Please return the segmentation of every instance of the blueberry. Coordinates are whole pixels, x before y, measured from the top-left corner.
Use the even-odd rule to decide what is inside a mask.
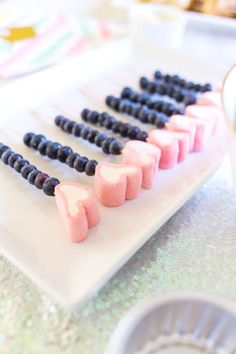
[[[174,84],[178,85],[180,81],[180,77],[177,75],[173,75],[172,78],[171,82]]]
[[[186,86],[186,80],[184,79],[180,79],[179,82],[179,86],[184,87]]]
[[[160,80],[162,78],[162,74],[161,71],[157,70],[154,74],[154,78]]]
[[[86,164],[85,169],[85,173],[89,176],[93,176],[95,173],[96,165],[97,167],[98,163],[96,160],[89,160]]]
[[[102,147],[102,151],[106,154],[109,154],[110,152],[110,148],[111,142],[112,144],[115,140],[116,142],[116,139],[112,137],[109,137],[105,140],[104,140],[101,147]]]
[[[173,111],[174,111],[175,107],[173,107],[173,105],[168,103],[164,103],[166,104],[163,104],[161,111],[165,114],[169,116],[172,115]]]
[[[114,124],[116,120],[113,116],[109,116],[109,118],[108,116],[104,122],[104,125],[103,126],[108,129],[112,129],[111,128],[113,124],[113,122]]]
[[[212,89],[212,85],[209,83],[207,83],[202,86],[200,91],[204,93],[205,92],[213,90]]]
[[[174,89],[172,85],[167,85],[166,88],[166,95],[172,97],[173,93],[174,93]]]
[[[65,118],[61,121],[60,128],[64,131],[66,131],[66,125],[69,121],[69,119],[64,117]]]
[[[84,127],[84,125],[82,124],[77,124],[79,123],[75,124],[73,128],[71,133],[76,137],[80,137],[81,131]]]
[[[139,132],[140,134],[140,128],[135,126],[131,126],[128,130],[128,134],[127,135],[129,139],[134,140],[135,140],[138,134]]]
[[[138,115],[138,119],[143,123],[147,123],[147,118],[149,111],[147,108],[148,107],[143,106],[140,110]]]
[[[201,90],[201,85],[199,84],[195,84],[194,86],[194,90],[198,92]]]
[[[161,111],[163,107],[164,103],[163,101],[159,100],[157,100],[153,106],[153,109],[157,111]]]
[[[23,159],[23,156],[19,154],[15,153],[14,153],[9,157],[8,164],[13,168],[16,161],[20,159]]]
[[[110,117],[109,113],[105,112],[104,112],[100,114],[99,114],[98,118],[98,122],[102,127],[106,119]]]
[[[138,99],[137,102],[143,104],[147,104],[147,103],[149,99],[149,94],[147,92],[143,92],[145,93],[140,94]]]
[[[70,155],[74,152],[73,151],[69,146],[62,146],[57,152],[57,158],[60,162],[65,163],[69,155]]]
[[[13,151],[12,151],[9,149],[7,150],[2,154],[1,158],[3,163],[7,165],[10,157],[14,154]]]
[[[74,163],[77,158],[81,156],[79,154],[74,152],[74,153],[71,154],[67,157],[66,162],[67,165],[72,168],[74,167]]]
[[[119,99],[114,96],[110,95],[111,96],[107,96],[106,99],[106,104],[112,108],[116,110],[118,109],[119,101]]]
[[[84,172],[86,167],[86,165],[88,162],[89,161],[87,157],[81,156],[79,156],[75,159],[74,164],[74,168],[79,172]]]
[[[18,172],[20,173],[22,168],[26,165],[29,165],[29,161],[28,161],[24,159],[18,159],[14,164],[14,169]]]
[[[157,86],[156,91],[157,93],[161,95],[165,95],[166,93],[166,85],[162,84],[161,84]]]
[[[163,77],[164,81],[167,83],[171,82],[171,75],[169,74],[165,74]]]
[[[124,123],[120,121],[115,121],[112,126],[112,130],[114,133],[118,133],[120,130],[120,128]]]
[[[57,159],[57,154],[59,150],[62,146],[60,143],[56,142],[53,142],[47,146],[46,151],[46,155],[51,159]]]
[[[42,188],[44,193],[49,196],[55,196],[55,188],[60,182],[59,180],[53,177],[49,177],[45,180],[44,180]]]
[[[85,125],[82,129],[80,134],[81,138],[86,139],[87,139],[87,138],[89,134],[92,130],[92,128],[86,126]]]
[[[129,100],[130,98],[130,101],[134,102],[138,102],[139,96],[139,94],[133,91],[131,94]]]
[[[68,133],[71,134],[74,127],[77,123],[75,121],[67,120],[63,125],[63,130]]]
[[[189,94],[185,95],[183,101],[186,106],[188,105],[195,104],[197,99],[196,96],[196,94],[194,93],[187,93]]]
[[[64,123],[65,117],[61,116],[63,115],[59,115],[55,117],[54,122],[56,126],[61,127],[62,123]]]
[[[164,128],[166,123],[167,123],[169,119],[168,118],[165,114],[159,113],[157,116],[157,117],[154,124],[159,128]]]
[[[32,132],[28,132],[30,133],[26,133],[23,138],[23,141],[26,146],[30,147],[31,142],[32,138],[36,135]]]
[[[126,99],[121,99],[119,103],[118,110],[119,112],[123,113],[127,113],[128,104],[129,104]]]
[[[28,175],[27,179],[30,184],[34,185],[35,181],[36,178],[39,173],[40,173],[42,172],[36,169],[34,170],[32,170]]]
[[[99,115],[99,113],[95,111],[90,111],[87,116],[88,122],[90,122],[92,124],[97,124]]]
[[[41,172],[38,174],[37,175],[34,182],[35,187],[39,189],[42,189],[43,185],[45,181],[49,176],[46,174]]]
[[[21,174],[23,178],[27,179],[29,175],[32,171],[36,170],[36,167],[30,164],[29,165],[25,165],[21,170]]]
[[[127,123],[123,123],[120,127],[120,128],[119,132],[122,137],[127,137],[129,128],[131,127],[131,125]]]
[[[192,90],[194,87],[194,83],[190,81],[188,82],[186,82],[185,88],[188,90]]]
[[[120,142],[116,141],[114,141],[110,144],[109,151],[110,153],[114,155],[118,155],[121,154],[123,147],[123,146]]]
[[[148,137],[148,134],[144,131],[140,131],[137,135],[137,140],[144,141],[146,141]]]
[[[111,103],[114,97],[114,96],[109,95],[109,96],[106,97],[105,102],[108,106],[111,106]]]
[[[156,116],[157,118],[157,113],[154,111],[150,111],[147,117],[147,122],[150,124],[155,124]]]
[[[158,87],[160,86],[155,85],[157,84],[153,82],[149,82],[147,88],[148,92],[150,92],[152,94],[156,92]]]
[[[37,150],[38,147],[41,142],[46,140],[46,137],[43,135],[39,134],[32,137],[32,138],[29,146],[34,149]]]
[[[43,141],[39,144],[37,149],[40,154],[44,156],[46,155],[46,150],[49,144],[50,145],[52,142],[48,140],[44,140],[46,141]]]
[[[124,98],[130,98],[131,95],[133,91],[130,87],[126,87],[122,90],[121,95],[121,97]]]
[[[128,102],[124,102],[124,107],[122,112],[127,114],[129,115],[133,114],[132,113],[133,104]]]
[[[86,123],[88,120],[88,116],[91,111],[88,109],[84,109],[81,113],[81,117]]]
[[[99,133],[101,134],[97,135],[94,141],[95,144],[99,147],[101,147],[103,142],[107,139],[107,135],[103,133]]]
[[[97,130],[93,130],[88,134],[87,139],[90,143],[94,143],[96,136],[100,134],[101,133]]]
[[[139,83],[140,87],[145,90],[148,88],[149,80],[145,77],[141,77]]]

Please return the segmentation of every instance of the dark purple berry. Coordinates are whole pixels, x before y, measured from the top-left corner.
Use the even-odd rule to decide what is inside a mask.
[[[41,172],[36,176],[34,184],[36,188],[41,189],[42,189],[43,185],[45,181],[49,176],[46,174]]]
[[[123,137],[127,137],[129,128],[131,127],[131,125],[127,123],[123,123],[121,127],[120,125],[120,131],[119,131],[121,136]]]
[[[45,180],[44,181],[42,187],[44,193],[49,196],[55,196],[55,188],[60,182],[59,180],[53,177],[49,177]]]
[[[98,130],[93,130],[88,134],[87,139],[90,143],[94,143],[94,141],[97,135],[101,134],[100,133]]]
[[[69,146],[62,146],[57,152],[57,158],[60,162],[65,163],[69,155],[70,155],[74,152],[73,151]]]
[[[9,157],[8,164],[13,168],[16,161],[20,159],[23,159],[23,156],[19,154],[15,153],[14,153]]]
[[[99,147],[101,147],[103,142],[107,139],[107,135],[103,133],[99,133],[101,134],[97,135],[94,141],[95,144]]]
[[[146,77],[142,77],[141,76],[140,81],[139,83],[141,88],[145,90],[147,89],[149,82],[149,81]]]
[[[24,166],[21,170],[21,174],[23,178],[27,179],[29,175],[32,171],[36,170],[36,167],[32,165],[29,164],[29,165]]]
[[[140,110],[138,115],[138,119],[143,123],[147,123],[148,110],[147,106],[143,106]]]
[[[30,133],[26,133],[23,138],[23,141],[26,146],[30,147],[31,143],[31,141],[35,135],[33,132],[28,132]]]
[[[95,111],[90,111],[87,116],[87,121],[91,123],[92,124],[97,124],[99,115],[99,113]]]
[[[4,152],[8,150],[9,150],[11,149],[7,146],[2,144],[0,147],[0,158],[1,158]]]
[[[80,138],[87,139],[87,137],[92,130],[92,128],[85,126],[82,128],[80,135],[82,137]]]
[[[3,163],[7,165],[10,157],[14,154],[13,151],[12,151],[9,149],[7,150],[2,154],[1,158]]]
[[[141,131],[137,134],[137,138],[135,139],[142,141],[146,141],[148,137],[148,135],[145,131]]]
[[[72,168],[74,167],[74,163],[76,159],[77,158],[81,156],[79,154],[74,152],[74,153],[71,154],[67,157],[66,162],[67,165]]]
[[[46,155],[51,159],[57,159],[57,154],[59,150],[62,146],[60,143],[56,142],[53,142],[47,146],[46,151]]]
[[[127,135],[129,139],[134,140],[137,138],[138,133],[140,133],[140,128],[135,126],[131,126],[128,130],[128,134]]]
[[[67,121],[63,124],[63,130],[68,133],[71,134],[74,127],[77,123],[74,121],[69,120]]]
[[[88,115],[90,112],[90,110],[88,109],[84,109],[81,113],[81,117],[86,123],[88,120]]]
[[[124,123],[120,121],[115,121],[117,122],[114,122],[112,126],[112,130],[114,133],[118,133],[120,130],[120,128]]]
[[[109,154],[110,152],[110,147],[111,143],[115,141],[116,139],[112,137],[109,137],[105,140],[104,140],[101,147],[102,147],[102,151],[106,154]]]
[[[157,116],[157,112],[153,111],[150,111],[147,117],[147,122],[150,124],[154,124]]]
[[[123,147],[123,146],[120,142],[116,141],[113,141],[110,145],[109,152],[114,155],[118,155],[121,154]]]
[[[81,131],[84,127],[84,125],[82,124],[77,124],[79,123],[75,124],[72,130],[72,134],[76,137],[80,137]]]
[[[18,159],[14,164],[14,169],[18,172],[20,173],[22,168],[26,165],[29,165],[29,161],[28,161],[24,159]]]
[[[39,153],[43,156],[47,155],[46,154],[46,150],[47,148],[52,142],[48,140],[44,140],[46,141],[43,141],[39,144],[37,149]]]
[[[133,91],[130,87],[126,87],[122,90],[121,95],[121,97],[124,98],[130,98],[130,97],[133,92]]]
[[[109,116],[104,122],[104,125],[103,126],[108,129],[111,129],[112,125],[116,122],[116,120],[113,116]]]
[[[43,135],[39,134],[32,137],[32,138],[29,146],[34,149],[37,150],[38,147],[41,142],[46,140],[46,137]]]
[[[98,118],[98,122],[102,127],[106,119],[110,117],[109,113],[105,112],[104,112],[100,114],[99,114]]]
[[[160,72],[159,70],[154,73],[154,78],[158,80],[162,78],[162,75],[161,70]]]
[[[54,122],[56,126],[61,127],[62,123],[64,123],[65,117],[61,116],[63,115],[59,115],[55,117]]]
[[[196,94],[194,93],[187,93],[189,94],[185,95],[183,101],[186,106],[188,105],[195,104],[197,99]]]
[[[200,90],[202,93],[209,91],[213,90],[212,89],[212,85],[209,83],[207,83],[203,85]]]
[[[28,182],[33,185],[34,185],[35,181],[36,178],[39,173],[40,173],[42,172],[36,169],[34,170],[32,170],[29,174],[27,178]]]
[[[86,164],[85,169],[85,173],[89,176],[93,176],[95,173],[96,165],[97,167],[98,163],[96,160],[89,160]]]
[[[89,159],[86,157],[82,156],[78,156],[74,162],[74,168],[79,172],[84,172],[86,167],[87,162],[88,164]]]
[[[168,122],[168,118],[165,114],[159,113],[157,116],[157,117],[154,124],[155,124],[156,127],[160,128],[164,128],[166,123]]]

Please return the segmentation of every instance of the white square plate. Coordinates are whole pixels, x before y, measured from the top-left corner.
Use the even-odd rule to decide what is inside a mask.
[[[100,206],[101,216],[101,223],[89,231],[89,236],[84,243],[74,244],[68,241],[57,213],[54,198],[48,198],[41,192],[31,186],[10,168],[1,163],[0,184],[0,229],[1,233],[0,242],[1,252],[63,305],[70,306],[84,302],[102,286],[151,236],[160,227],[186,202],[216,169],[222,159],[224,148],[224,142],[219,134],[209,145],[208,149],[200,153],[191,154],[187,161],[170,170],[160,171],[152,190],[142,190],[140,197],[116,208],[108,208]],[[87,53],[54,68],[14,82],[0,88],[1,106],[1,129],[5,126],[10,127],[18,133],[23,133],[31,130],[43,133],[48,137],[69,145],[82,154],[101,160],[105,158],[97,148],[79,139],[73,139],[48,122],[40,120],[29,113],[31,108],[39,107],[46,112],[51,112],[50,104],[62,99],[72,101],[82,109],[86,100],[79,92],[79,83],[95,80],[103,83],[108,76],[118,72],[119,68],[132,65],[135,60],[135,66],[139,68],[140,75],[146,73],[147,63],[133,55],[128,40],[115,42]],[[222,77],[225,70],[211,64],[206,64],[194,58],[170,51],[157,50],[156,56],[152,56],[152,64],[149,64],[149,71],[159,68],[182,74],[197,80],[218,82]],[[93,178],[80,175],[60,163],[42,158],[22,144],[16,136],[0,131],[0,140],[22,154],[40,169],[62,180],[79,180],[92,186]],[[96,107],[90,103],[90,107]]]

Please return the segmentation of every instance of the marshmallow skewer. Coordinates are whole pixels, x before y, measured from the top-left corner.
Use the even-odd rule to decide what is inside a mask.
[[[63,146],[57,142],[53,142],[47,139],[44,135],[40,134],[36,134],[31,132],[24,134],[23,140],[24,144],[28,147],[32,148],[39,152],[42,156],[46,156],[51,159],[61,161],[59,162],[64,163],[70,167],[75,169],[76,171],[81,173],[84,172],[89,176],[93,176],[95,174],[95,170],[98,163],[96,160],[90,160],[86,157],[79,154],[73,151],[71,147],[67,146]]]
[[[86,187],[77,183],[73,183],[67,182],[61,183],[57,178],[51,177],[45,173],[44,173],[39,170],[21,155],[13,151],[6,145],[0,143],[0,158],[3,163],[10,166],[32,185],[41,190],[48,196],[55,197],[57,208],[67,233],[71,241],[76,242],[82,241],[87,238],[88,228],[95,226],[99,222],[100,218],[96,200],[92,191]]]

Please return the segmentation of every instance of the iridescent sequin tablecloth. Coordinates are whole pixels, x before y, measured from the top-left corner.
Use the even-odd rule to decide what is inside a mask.
[[[108,283],[101,291],[82,308],[71,311],[60,308],[28,279],[5,259],[0,257],[0,354],[103,354],[110,335],[117,323],[127,312],[134,305],[154,292],[158,294],[166,290],[179,289],[194,289],[221,294],[236,301],[236,197],[234,197],[230,179],[229,167],[226,162],[217,172],[149,241],[145,245]]]

